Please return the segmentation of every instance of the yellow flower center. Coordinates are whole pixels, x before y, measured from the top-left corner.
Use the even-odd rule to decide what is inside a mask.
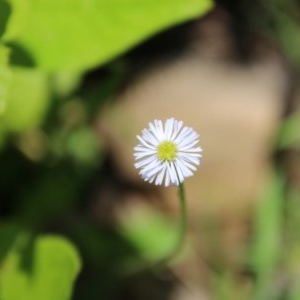
[[[168,162],[172,161],[176,158],[177,150],[177,146],[175,143],[168,141],[163,141],[157,148],[157,156],[159,160],[164,161],[168,161]]]

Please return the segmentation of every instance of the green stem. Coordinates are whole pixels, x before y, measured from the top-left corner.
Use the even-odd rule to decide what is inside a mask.
[[[164,267],[179,251],[180,250],[183,243],[186,231],[187,219],[187,208],[186,201],[184,184],[180,183],[178,187],[178,194],[180,205],[180,218],[177,241],[175,245],[171,252],[169,253],[163,258],[154,266],[158,267]]]
[[[187,221],[187,208],[186,201],[184,184],[182,183],[180,183],[178,189],[178,195],[180,203],[180,216],[179,233],[178,237],[177,246],[174,250],[174,254],[176,254],[180,249],[183,243],[186,231]]]

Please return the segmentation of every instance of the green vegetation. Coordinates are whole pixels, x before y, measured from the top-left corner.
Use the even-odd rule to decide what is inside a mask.
[[[124,183],[117,187],[111,181],[118,175],[107,172],[106,155],[102,139],[95,131],[95,116],[116,93],[126,79],[128,67],[124,54],[166,30],[204,16],[213,8],[213,2],[208,0],[0,0],[0,300],[75,300],[119,299],[125,281],[135,280],[136,273],[153,264],[169,252],[176,238],[176,228],[169,218],[146,205],[139,213],[118,224],[114,223],[116,216],[110,213],[110,205],[123,205],[106,203],[98,209],[104,216],[99,223],[90,203],[86,203],[87,195],[96,202],[93,188],[99,178],[99,195],[109,198],[123,193]],[[233,270],[218,262],[218,257],[208,280],[214,299],[300,300],[300,208],[299,157],[300,125],[299,110],[296,106],[293,113],[283,120],[273,147],[274,153],[294,153],[293,163],[278,159],[274,165],[267,185],[261,194],[255,212],[251,213],[251,233],[249,233],[243,270]],[[291,1],[259,1],[269,17],[257,16],[249,9],[249,18],[252,30],[274,41],[295,74],[298,91],[299,78],[300,8]],[[178,262],[193,254],[187,238],[187,247]],[[216,253],[222,252],[219,241],[214,245]]]

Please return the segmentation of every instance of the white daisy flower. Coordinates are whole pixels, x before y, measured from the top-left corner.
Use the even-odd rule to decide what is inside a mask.
[[[183,122],[171,118],[166,120],[164,126],[161,120],[155,120],[149,123],[149,128],[142,130],[142,136],[137,135],[137,138],[140,143],[134,148],[135,151],[134,156],[136,161],[135,168],[140,169],[139,173],[145,181],[152,183],[153,182],[157,185],[161,185],[164,181],[166,188],[170,184],[178,185],[183,182],[186,177],[192,176],[197,167],[200,163],[202,147],[196,146],[199,141],[199,136],[191,127],[183,127]]]

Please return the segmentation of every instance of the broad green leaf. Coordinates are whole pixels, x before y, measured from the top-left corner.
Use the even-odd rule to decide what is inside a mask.
[[[33,61],[40,67],[49,70],[85,70],[104,63],[158,32],[171,26],[202,15],[212,7],[212,0],[87,0],[30,0],[30,6],[28,0],[11,0],[13,11],[20,12],[20,5],[24,7],[23,12],[27,10],[27,16],[18,18],[12,17],[11,27],[13,32],[22,25],[23,30],[16,38],[12,39],[8,35],[7,39],[15,43],[25,52],[32,56]],[[28,4],[25,8],[24,2]]]
[[[3,0],[0,0],[0,38],[6,30],[6,25],[9,18],[10,14],[11,11],[10,6],[7,1]]]
[[[140,255],[145,261],[152,262],[158,261],[162,258],[171,253],[176,245],[178,232],[176,225],[173,224],[161,214],[146,207],[144,208],[130,213],[130,215],[124,220],[121,233],[138,251]]]
[[[10,13],[8,21],[5,25],[5,29],[3,37],[4,41],[5,40],[11,39],[18,35],[23,29],[26,22],[27,18],[29,15],[29,10],[28,12],[30,2],[27,0],[5,0],[6,3],[9,4],[9,11]],[[4,0],[0,0],[0,2],[2,1]]]
[[[0,115],[2,114],[5,108],[7,97],[9,85],[11,77],[11,73],[9,68],[8,66],[8,62],[9,50],[0,44]]]
[[[79,255],[73,245],[63,238],[55,236],[42,236],[35,239],[31,240],[25,235],[21,235],[15,246],[8,254],[6,258],[3,262],[0,271],[0,300],[66,300],[70,299],[74,282],[80,270],[81,266]]]
[[[3,116],[3,124],[7,130],[15,132],[22,132],[31,129],[40,125],[44,119],[49,103],[49,99],[48,78],[43,72],[27,68],[13,68],[12,71],[13,71],[5,114]]]

